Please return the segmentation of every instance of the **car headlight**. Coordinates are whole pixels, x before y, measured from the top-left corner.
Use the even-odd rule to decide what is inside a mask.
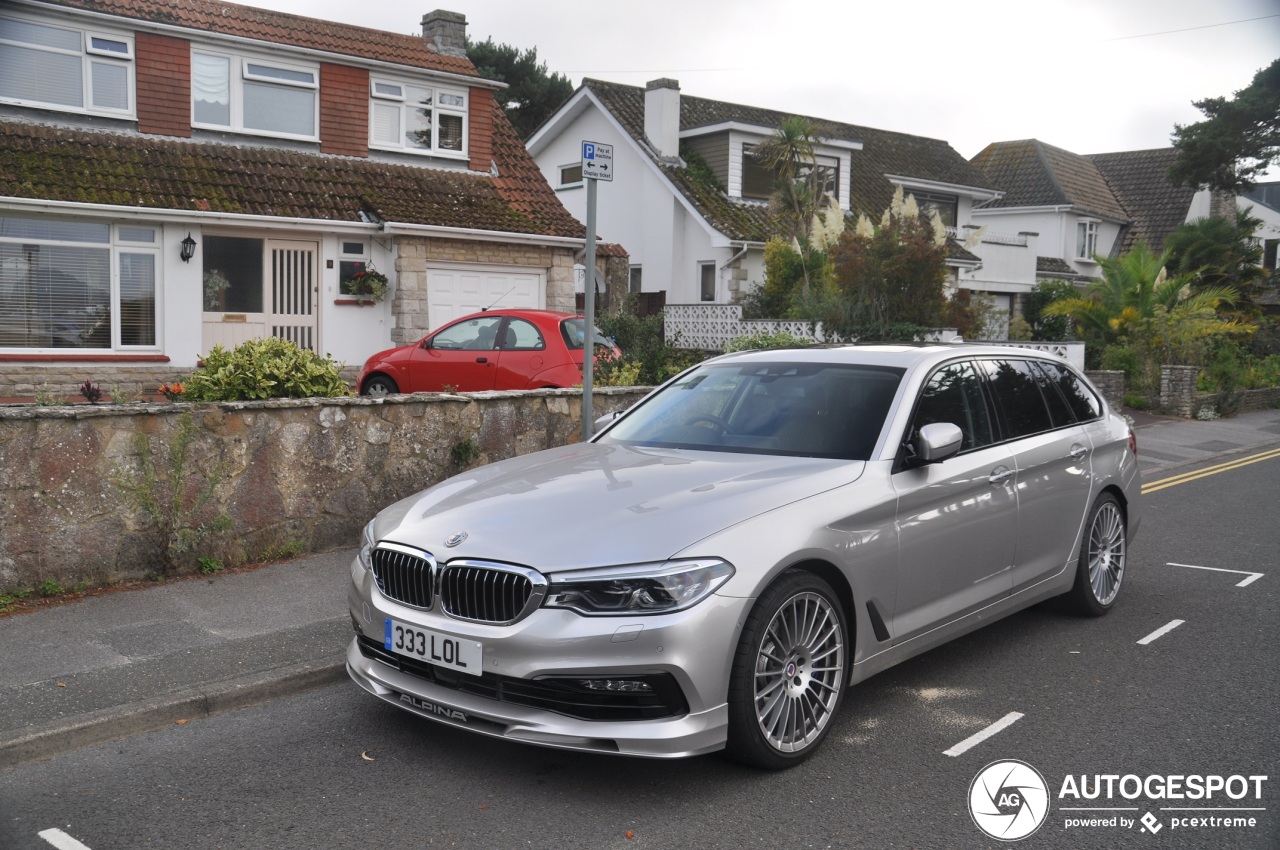
[[[363,568],[367,571],[372,571],[372,553],[375,547],[376,543],[373,530],[374,520],[372,520],[363,528],[362,535],[361,544],[358,557]]]
[[[701,559],[653,565],[642,565],[593,570],[581,570],[552,575],[544,606],[570,609],[585,615],[600,616],[633,616],[641,614],[662,614],[686,609],[705,599],[734,574],[734,568],[726,562],[716,559]]]

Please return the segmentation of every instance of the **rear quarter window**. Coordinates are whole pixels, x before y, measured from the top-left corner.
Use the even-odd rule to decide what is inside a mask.
[[[1060,364],[1046,361],[1040,364],[1046,372],[1053,380],[1064,399],[1078,421],[1088,421],[1098,418],[1102,412],[1102,403],[1085,383],[1078,378],[1070,369]]]

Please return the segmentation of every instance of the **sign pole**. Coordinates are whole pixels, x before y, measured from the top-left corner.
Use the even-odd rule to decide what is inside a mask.
[[[597,179],[586,179],[587,202],[586,227],[584,299],[583,384],[582,417],[582,439],[584,443],[592,437],[594,428],[593,401],[594,356],[595,350],[595,319],[596,229]]]

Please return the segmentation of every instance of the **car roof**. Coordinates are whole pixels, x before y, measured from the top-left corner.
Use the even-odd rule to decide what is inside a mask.
[[[483,310],[459,317],[444,324],[451,324],[459,321],[490,316],[504,316],[524,318],[532,320],[540,319],[550,321],[558,321],[566,319],[581,318],[580,314],[558,311],[527,308],[496,308]]]
[[[971,357],[1031,357],[1065,363],[1063,359],[1045,351],[1014,346],[965,343],[926,343],[922,344],[876,344],[826,345],[792,349],[760,349],[723,355],[708,362],[723,363],[741,361],[760,361],[809,363],[816,362],[882,366],[910,369],[925,367],[960,356]]]

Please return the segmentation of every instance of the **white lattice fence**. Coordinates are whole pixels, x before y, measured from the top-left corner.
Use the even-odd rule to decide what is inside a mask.
[[[799,320],[743,320],[741,305],[667,305],[665,309],[665,329],[668,339],[677,339],[681,348],[722,351],[727,343],[742,336],[762,332],[785,332],[797,337],[822,342],[821,329],[813,333],[808,322]]]

